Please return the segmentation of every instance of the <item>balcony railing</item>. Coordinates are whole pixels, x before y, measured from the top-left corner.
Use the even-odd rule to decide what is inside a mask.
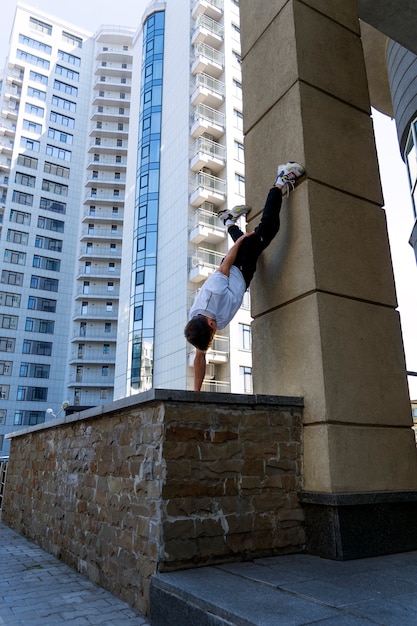
[[[189,259],[189,268],[190,270],[200,265],[208,268],[212,270],[217,269],[223,258],[224,254],[208,249],[198,247],[192,254]]]
[[[222,393],[220,392],[229,393],[230,391],[230,383],[225,381],[221,381],[211,380],[212,381],[205,380],[202,385],[201,391],[213,392]]]
[[[224,29],[223,25],[210,17],[206,15],[202,14],[197,17],[196,22],[196,27],[202,29],[206,30],[217,37],[222,38],[224,33]]]
[[[200,103],[195,108],[192,123],[192,128],[191,133],[194,138],[200,136],[204,133],[207,132],[218,138],[224,134],[225,130],[225,115],[216,109],[211,107],[206,104]]]
[[[223,67],[224,65],[224,54],[212,47],[204,43],[198,43],[194,45],[194,58],[197,59],[201,57],[208,61],[210,63]]]

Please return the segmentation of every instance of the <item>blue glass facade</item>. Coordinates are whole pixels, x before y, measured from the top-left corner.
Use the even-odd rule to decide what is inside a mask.
[[[136,179],[134,247],[135,253],[133,269],[132,308],[134,314],[131,338],[132,352],[130,382],[132,389],[143,391],[152,387],[153,369],[153,354],[155,323],[157,244],[161,130],[163,67],[165,12],[156,12],[148,17],[144,25],[143,53],[138,145],[138,155]]]

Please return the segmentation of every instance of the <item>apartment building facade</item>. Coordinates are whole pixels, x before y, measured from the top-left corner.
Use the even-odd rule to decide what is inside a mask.
[[[193,353],[182,335],[193,298],[204,280],[216,267],[230,244],[225,229],[216,214],[222,208],[245,202],[240,53],[239,10],[238,0],[201,0],[179,3],[170,1],[142,3],[143,19],[135,27],[101,26],[94,34],[25,5],[18,5],[1,85],[0,153],[0,335],[0,454],[7,454],[6,433],[57,415],[65,401],[73,410],[104,403],[154,387],[192,389]],[[251,349],[249,294],[230,328],[216,335],[209,357],[204,390],[251,393]]]

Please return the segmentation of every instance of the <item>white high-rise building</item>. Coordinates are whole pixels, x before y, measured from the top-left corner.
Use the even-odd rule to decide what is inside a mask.
[[[18,5],[1,85],[0,166],[0,455],[8,453],[4,433],[39,422],[61,410],[63,401],[77,409],[103,403],[153,388],[193,389],[193,351],[184,338],[183,331],[194,296],[207,276],[216,268],[231,242],[216,213],[222,208],[245,202],[238,0],[167,0],[141,3],[142,20],[131,27],[102,26],[93,34],[26,5]],[[228,329],[217,334],[209,352],[205,391],[252,392],[249,296]]]

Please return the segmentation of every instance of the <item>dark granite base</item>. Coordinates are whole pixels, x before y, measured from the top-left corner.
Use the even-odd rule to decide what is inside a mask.
[[[350,494],[332,494],[305,492],[299,494],[300,501],[305,508],[306,520],[306,549],[310,554],[336,560],[347,560],[417,550],[417,534],[415,530],[417,522],[417,491],[400,491],[398,492],[377,492]]]

